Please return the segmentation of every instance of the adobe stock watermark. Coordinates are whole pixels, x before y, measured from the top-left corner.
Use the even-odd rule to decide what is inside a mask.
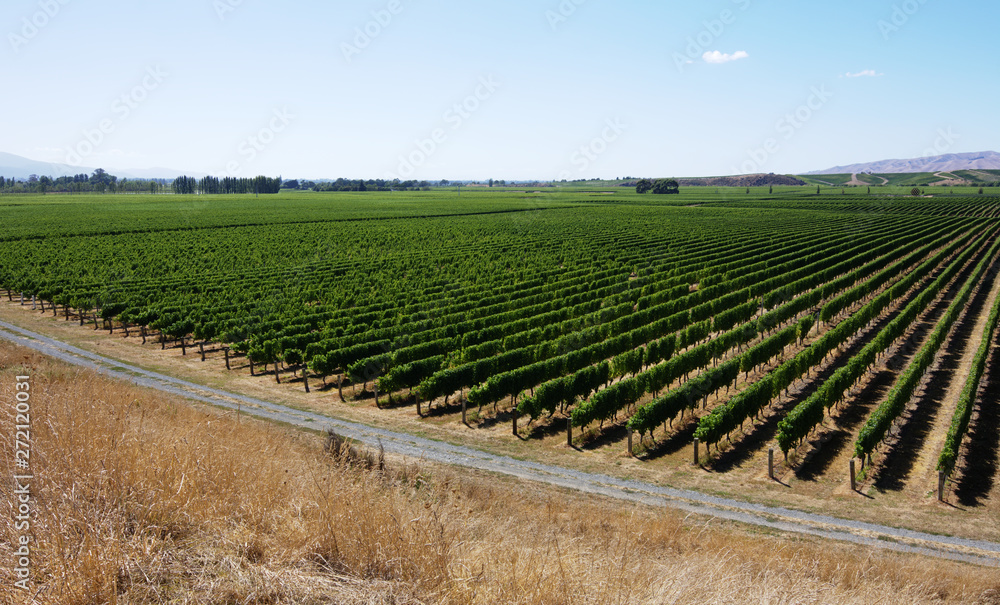
[[[934,157],[947,154],[953,149],[955,145],[962,137],[958,134],[954,132],[952,127],[946,128],[938,128],[935,140],[931,146],[923,150],[923,154],[918,157],[925,158]]]
[[[765,140],[761,146],[747,151],[747,159],[738,167],[732,169],[732,174],[751,174],[763,172],[763,168],[771,158],[781,152],[781,140],[788,141],[792,140],[823,107],[836,95],[824,85],[812,87],[806,101],[777,120],[774,127],[778,137],[771,137]]]
[[[752,4],[752,0],[731,0],[736,7],[735,11],[727,8],[721,11],[716,18],[703,21],[703,27],[701,31],[686,39],[687,44],[683,53],[676,50],[673,54],[673,60],[679,73],[683,73],[685,68],[703,58],[705,54],[711,51],[717,41],[724,35],[727,28],[737,22],[740,14],[748,10]]]
[[[228,162],[223,171],[214,175],[220,178],[239,176],[245,166],[255,161],[262,152],[277,139],[279,134],[284,133],[296,118],[294,114],[290,113],[287,107],[280,109],[274,109],[268,123],[255,133],[247,137],[237,145],[237,154],[244,159],[240,160],[235,159]]]
[[[481,109],[482,105],[492,97],[502,85],[491,76],[481,76],[478,84],[472,93],[443,113],[442,120],[448,128],[440,127],[433,129],[426,138],[414,140],[414,149],[407,154],[398,156],[398,164],[396,172],[387,173],[387,180],[401,179],[406,180],[428,161],[449,138],[449,130],[453,132],[458,130]]]
[[[243,5],[244,0],[213,0],[212,5],[220,21],[224,21],[227,15],[236,11],[239,7]]]
[[[888,19],[883,19],[878,22],[878,28],[884,40],[889,41],[892,35],[899,32],[920,10],[929,0],[906,0],[898,4],[893,4],[891,13]]]
[[[8,38],[15,54],[20,54],[21,49],[40,34],[43,29],[50,24],[53,19],[59,15],[63,7],[68,4],[71,0],[38,0],[38,10],[31,15],[22,19],[20,30],[9,33]]]
[[[390,0],[383,9],[371,12],[371,19],[361,27],[355,28],[355,36],[349,41],[341,44],[341,52],[348,63],[352,62],[353,58],[363,53],[392,23],[396,17],[404,11],[405,7],[401,0]]]
[[[599,135],[573,153],[570,159],[570,163],[577,168],[577,172],[582,175],[604,154],[614,142],[618,141],[628,128],[619,118],[605,120],[605,127]],[[572,170],[564,170],[559,173],[556,180],[569,180],[573,175]]]
[[[146,73],[139,84],[113,101],[110,108],[111,116],[100,120],[94,128],[90,128],[82,130],[82,138],[74,145],[66,149],[65,163],[75,167],[80,166],[84,163],[85,159],[95,153],[111,134],[115,132],[120,125],[129,119],[132,115],[148,98],[152,92],[159,88],[169,75],[158,66],[146,68]]]
[[[12,547],[17,547],[13,554],[14,562],[15,587],[25,591],[30,589],[33,550],[31,529],[32,519],[32,482],[34,478],[31,469],[32,438],[31,403],[31,375],[15,376],[14,416],[15,424],[15,448],[13,453],[15,472],[13,477],[14,493],[13,505],[14,513],[14,529],[19,533]]]
[[[578,8],[587,2],[587,0],[562,0],[557,7],[546,11],[545,16],[553,32],[557,31],[559,25],[566,23],[577,12]]]

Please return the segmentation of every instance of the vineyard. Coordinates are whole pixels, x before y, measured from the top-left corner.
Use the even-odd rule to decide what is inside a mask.
[[[9,308],[70,322],[78,329],[114,334],[147,349],[174,352],[222,372],[240,373],[309,394],[307,400],[342,406],[364,403],[387,415],[406,413],[417,423],[450,423],[459,432],[505,426],[507,440],[524,440],[543,455],[560,447],[572,454],[614,449],[647,465],[676,464],[678,454],[719,476],[750,465],[778,481],[829,476],[845,482],[850,458],[860,486],[911,485],[925,496],[927,476],[947,494],[985,493],[975,457],[992,449],[983,422],[998,415],[983,393],[991,376],[1000,304],[996,280],[1000,242],[1000,197],[956,195],[926,198],[815,194],[811,188],[756,195],[735,191],[685,192],[668,200],[628,192],[578,189],[551,191],[454,191],[236,196],[13,196],[0,199],[0,289]]]

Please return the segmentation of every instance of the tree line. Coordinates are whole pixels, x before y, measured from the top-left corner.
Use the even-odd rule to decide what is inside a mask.
[[[10,194],[83,193],[108,193],[121,194],[160,193],[169,189],[170,181],[165,179],[126,179],[111,175],[102,169],[98,169],[92,175],[82,174],[57,177],[30,175],[27,180],[0,176],[0,193]]]
[[[54,178],[49,176],[30,175],[27,180],[0,176],[0,193],[7,194],[88,193],[119,194],[198,194],[277,194],[283,182],[281,177],[273,178],[262,176],[251,178],[231,178],[205,177],[201,179],[185,176],[174,179],[136,179],[120,178],[98,168],[91,176],[84,173]]]
[[[318,183],[311,183],[311,187],[307,186],[308,182],[300,184],[299,188],[322,192],[337,192],[394,191],[427,190],[431,187],[431,183],[427,181],[410,180],[404,181],[397,179],[390,180],[378,179],[351,179],[339,178],[334,181]]]
[[[282,177],[273,178],[258,176],[254,178],[244,178],[226,177],[222,178],[207,176],[199,180],[192,177],[182,176],[174,180],[173,189],[176,194],[276,194],[280,191],[282,183]]]

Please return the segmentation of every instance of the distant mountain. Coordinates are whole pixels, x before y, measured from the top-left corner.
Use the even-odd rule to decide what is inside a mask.
[[[0,152],[0,176],[25,180],[31,175],[56,177],[80,174],[92,174],[97,167],[72,166],[60,163],[43,162],[4,152]],[[103,167],[107,172],[120,178],[137,179],[172,179],[184,175],[199,178],[204,177],[205,173],[193,172],[187,172],[166,168],[134,169],[117,169],[110,167]]]
[[[834,167],[829,169],[806,173],[812,175],[852,174],[869,173],[879,174],[900,173],[926,173],[949,172],[959,170],[1000,170],[1000,153],[992,151],[987,152],[948,154],[939,156],[908,159],[887,160]]]
[[[83,167],[74,167],[63,164],[36,161],[9,153],[0,152],[0,175],[6,178],[27,179],[31,174],[55,177],[86,173],[91,174],[94,169]]]

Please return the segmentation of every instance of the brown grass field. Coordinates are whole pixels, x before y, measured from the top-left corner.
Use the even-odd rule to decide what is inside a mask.
[[[0,532],[0,602],[68,604],[129,603],[931,603],[1000,603],[1000,573],[979,567],[783,535],[560,491],[505,478],[389,458],[382,464],[377,453],[350,453],[345,447],[330,449],[324,436],[253,421],[121,383],[4,344],[0,346],[0,399],[13,401],[15,375],[31,375],[33,534],[30,593],[13,588],[14,500],[12,482],[3,480],[4,523]],[[5,403],[1,419],[5,475],[13,476],[13,409]]]

